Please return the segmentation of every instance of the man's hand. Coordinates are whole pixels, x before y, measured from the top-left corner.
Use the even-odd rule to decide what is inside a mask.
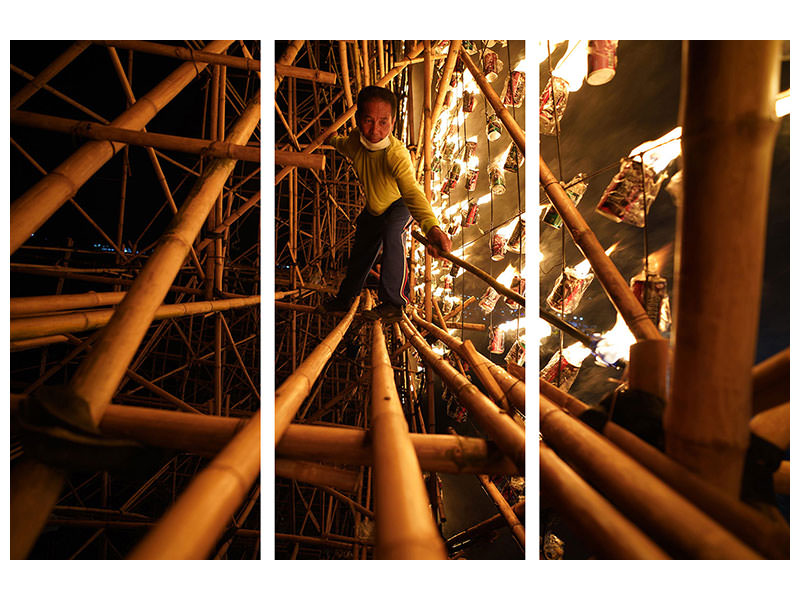
[[[449,238],[438,226],[435,226],[430,229],[426,235],[426,237],[431,243],[431,245],[427,246],[427,250],[435,259],[440,257],[439,251],[451,252],[452,244]]]

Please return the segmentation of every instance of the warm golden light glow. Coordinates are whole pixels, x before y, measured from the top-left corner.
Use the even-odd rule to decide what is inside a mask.
[[[631,157],[644,153],[643,157],[644,163],[652,168],[657,174],[661,171],[675,158],[681,154],[681,139],[682,128],[679,126],[656,140],[651,140],[639,145],[630,152],[628,156]]]
[[[587,48],[587,40],[570,40],[567,51],[553,71],[553,76],[561,78],[568,82],[570,92],[578,91],[581,87],[588,71]]]
[[[596,351],[604,360],[610,364],[614,363],[621,358],[628,360],[630,346],[637,341],[618,312],[617,319],[613,328],[602,335],[602,339],[597,344]]]
[[[790,113],[790,89],[780,92],[777,97],[775,106],[776,116],[779,118],[784,116]]]

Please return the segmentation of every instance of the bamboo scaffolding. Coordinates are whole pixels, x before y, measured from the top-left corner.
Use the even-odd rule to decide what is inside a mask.
[[[512,405],[523,414],[525,413],[525,383],[507,372],[507,371],[484,356],[478,353],[478,357],[482,359],[484,364],[495,379]],[[443,342],[466,361],[467,357],[464,352],[461,341],[431,323],[424,320],[415,313],[411,313],[413,320],[419,325],[423,327],[432,335]]]
[[[206,469],[196,476],[177,501],[155,527],[136,547],[130,555],[129,559],[199,559],[206,558],[227,525],[232,514],[244,501],[260,470],[260,410],[248,422],[226,447],[217,456]]]
[[[342,75],[341,75],[344,88],[344,93],[346,101],[346,106],[349,110],[353,105],[353,98],[351,88],[347,55],[347,49],[346,42],[342,41],[338,41],[338,53]],[[350,119],[352,128],[357,126],[355,117],[351,115]]]
[[[40,89],[83,52],[91,43],[87,41],[76,41],[63,53],[58,57],[43,70],[10,99],[9,104],[11,110],[17,109],[36,93]]]
[[[519,475],[519,469],[492,444],[480,438],[456,436],[444,434],[419,434],[411,433],[410,438],[422,470],[430,472]],[[342,464],[356,466],[373,466],[372,442],[367,431],[325,426],[292,424],[276,448],[277,456],[301,460],[318,460],[333,464]]]
[[[408,428],[394,382],[394,373],[389,359],[381,323],[377,320],[373,325],[371,363],[372,368],[371,421],[370,433],[373,441],[375,511],[376,517],[376,538],[375,557],[381,559],[446,559],[444,545],[430,511],[421,470],[408,432]],[[399,496],[397,490],[403,490]]]
[[[560,459],[556,453],[545,444],[540,442],[539,450],[540,464],[540,480],[541,494],[558,507],[558,511],[567,519],[572,527],[586,537],[595,551],[603,558],[628,560],[633,559],[666,559],[670,557],[638,528],[626,518],[609,502]]]
[[[335,536],[335,534],[329,534],[326,538],[309,536],[280,533],[275,534],[277,542],[282,540],[300,543],[316,545],[322,545],[347,550],[352,549],[352,544],[356,543],[364,545],[372,545],[368,540],[360,538],[349,538],[346,536]]]
[[[9,303],[10,315],[12,319],[17,316],[51,312],[96,306],[111,305],[119,303],[124,296],[126,292],[111,292],[99,293],[92,291],[87,293],[77,294],[22,297],[10,298]]]
[[[471,57],[462,46],[459,50],[459,55],[462,60],[473,76],[479,87],[499,118],[505,126],[515,144],[524,157],[525,154],[525,133],[509,111],[503,104],[499,96],[494,90],[484,75],[481,69],[477,67]]]
[[[518,293],[503,285],[490,275],[459,257],[447,251],[438,250],[439,255],[457,265],[486,282],[493,288],[504,296],[524,306],[525,306],[525,298]],[[431,244],[423,235],[416,231],[412,231],[412,236],[427,247]]]
[[[112,319],[117,309],[112,308],[53,315],[11,318],[9,330],[12,341],[59,334],[82,332],[106,326]],[[165,304],[157,307],[151,321],[167,319],[199,314],[205,314],[257,305],[260,301],[260,295],[251,297],[176,304]]]
[[[477,476],[484,489],[490,497],[511,530],[513,536],[517,540],[524,551],[525,547],[525,531],[519,519],[508,503],[496,487],[487,476],[482,474]]]
[[[93,40],[92,43],[103,46],[132,50],[145,53],[175,58],[194,63],[202,63],[216,65],[222,65],[243,70],[260,71],[260,61],[251,58],[223,55],[211,52],[195,50],[188,48],[144,41],[130,40]]]
[[[666,453],[732,495],[738,497],[749,436],[748,423],[751,413],[751,373],[757,338],[772,154],[778,127],[774,109],[780,73],[780,41],[685,41],[681,109],[684,200],[678,211],[676,248],[676,300],[672,387],[664,418]],[[727,300],[726,290],[736,290],[728,302],[711,301],[706,282],[711,281]],[[733,195],[749,199],[739,210],[731,211],[727,200]],[[726,93],[744,84],[751,92],[745,95]],[[704,257],[701,265],[694,257]]]
[[[279,442],[322,369],[335,350],[351,323],[359,304],[359,298],[356,298],[347,314],[331,332],[293,372],[291,376],[284,381],[275,393],[275,445]]]
[[[142,146],[219,158],[231,158],[252,162],[260,162],[260,146],[238,145],[216,141],[191,138],[102,125],[94,123],[17,110],[11,110],[11,124],[69,134],[94,140],[102,140],[122,142],[129,145]]]
[[[337,78],[335,73],[299,67],[288,65],[276,64],[275,67],[276,74],[282,77],[289,77],[298,78],[331,85],[336,84]]]
[[[525,432],[514,422],[511,417],[484,395],[445,360],[432,351],[407,319],[400,323],[404,334],[414,346],[425,362],[431,364],[442,380],[457,396],[459,400],[468,410],[473,421],[480,426],[505,454],[524,472],[525,454]]]
[[[12,254],[62,205],[98,170],[120,149],[123,145],[98,141],[92,141],[85,144],[69,158],[12,203],[10,216],[11,248]],[[207,65],[201,63],[187,63],[177,68],[173,73],[112,122],[111,126],[129,129],[140,129],[156,115],[158,111],[191,82],[199,71]],[[224,52],[232,41],[215,41],[208,44],[206,50],[216,54]]]
[[[451,536],[446,541],[447,548],[451,550],[455,549],[460,550],[490,533],[495,530],[507,525],[507,521],[503,515],[499,513],[487,519]],[[513,505],[511,509],[519,519],[525,519],[525,500],[521,500]]]
[[[591,266],[609,299],[623,318],[631,332],[638,341],[650,339],[657,340],[662,338],[657,328],[647,316],[642,305],[633,294],[628,284],[623,278],[580,213],[569,198],[561,185],[549,169],[544,160],[540,156],[540,182],[552,204],[560,216],[574,241],[589,261]]]
[[[327,486],[340,489],[351,493],[356,491],[360,477],[357,472],[306,461],[275,458],[275,475],[281,477],[318,486]]]
[[[279,60],[276,61],[276,65],[283,65],[287,66],[293,63],[298,52],[304,43],[304,40],[295,40],[290,42]],[[275,85],[274,87],[276,94],[280,84],[284,77],[276,72],[275,79]]]
[[[323,170],[325,167],[325,154],[314,154],[308,155],[301,152],[294,152],[275,150],[275,164],[283,166],[288,165],[295,167],[301,167],[316,170]]]
[[[544,395],[540,394],[540,432],[546,443],[575,468],[578,473],[589,481],[629,518],[640,527],[671,555],[690,558],[711,559],[754,559],[762,557],[655,476],[589,427],[564,412]]]

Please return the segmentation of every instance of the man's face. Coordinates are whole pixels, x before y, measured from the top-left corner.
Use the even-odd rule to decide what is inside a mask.
[[[374,99],[365,103],[360,107],[358,122],[358,128],[365,139],[372,143],[378,143],[390,134],[393,128],[395,120],[392,111],[391,105],[383,100]]]

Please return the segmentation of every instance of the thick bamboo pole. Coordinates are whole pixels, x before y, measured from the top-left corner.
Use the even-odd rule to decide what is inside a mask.
[[[287,65],[275,64],[276,74],[282,77],[290,77],[313,81],[318,83],[329,84],[331,85],[336,84],[337,78],[335,73]]]
[[[349,492],[355,492],[359,484],[360,476],[357,472],[307,461],[275,458],[275,474],[280,477],[319,486],[327,486]]]
[[[517,147],[524,156],[525,152],[525,133],[509,111],[503,104],[499,96],[494,90],[491,85],[487,80],[482,71],[474,62],[470,56],[463,48],[459,48],[460,57],[473,76],[479,87],[499,118],[505,126]]]
[[[155,527],[136,547],[128,558],[133,559],[201,559],[206,558],[227,525],[234,512],[244,501],[260,470],[260,410],[218,455],[205,470],[195,477],[177,501]]]
[[[123,145],[99,141],[92,141],[87,143],[16,200],[11,207],[10,218],[11,253],[15,252],[24,242],[98,170],[120,149]],[[197,73],[207,65],[203,63],[185,63],[112,122],[112,126],[127,129],[141,129],[170,101],[193,80]],[[233,41],[215,41],[208,44],[206,50],[216,54],[224,52]]]
[[[629,518],[646,532],[671,555],[690,558],[711,559],[755,559],[761,557],[679,494],[591,428],[569,415],[540,393],[540,430],[545,442],[562,456],[578,473],[589,481]]]
[[[308,356],[282,384],[275,392],[275,445],[279,442],[322,369],[332,355],[351,323],[358,307],[360,298],[356,298],[347,314],[331,332]]]
[[[148,147],[220,158],[232,158],[252,162],[260,162],[260,146],[237,145],[216,141],[154,133],[124,128],[108,126],[86,121],[82,121],[17,110],[11,110],[11,124],[63,133],[95,140],[117,141],[130,145]]]
[[[790,435],[790,405],[788,402],[781,405],[771,408],[752,417],[749,423],[749,428],[752,433],[769,442],[781,450],[785,450],[789,448]]]
[[[108,323],[93,350],[79,368],[70,385],[77,394],[87,400],[96,421],[103,412],[152,320],[156,310],[166,294],[175,275],[185,260],[192,242],[199,232],[219,193],[235,165],[233,159],[216,159],[188,199],[183,204],[171,227],[167,232]],[[248,139],[257,125],[260,117],[260,102],[257,94],[233,126],[228,139],[235,143],[242,143]]]
[[[78,56],[91,44],[87,41],[75,41],[70,47],[43,70],[10,99],[9,104],[11,110],[17,109]]]
[[[789,401],[790,395],[790,348],[786,349],[756,365],[752,372],[752,393],[753,401],[752,414],[756,414],[762,411]]]
[[[285,151],[275,150],[275,164],[283,166],[288,165],[316,170],[322,170],[325,166],[325,154],[313,154],[309,155],[298,152]]]
[[[293,62],[298,52],[305,42],[304,40],[295,40],[290,42],[288,46],[284,51],[280,59],[276,60],[276,65],[291,65]],[[275,84],[274,88],[276,92],[283,78],[283,76],[276,72],[275,79]]]
[[[333,133],[355,114],[356,109],[356,105],[353,105],[338,118],[306,147],[302,153],[310,154],[321,145],[322,145],[329,135]],[[419,55],[423,49],[422,43],[417,43],[406,55],[405,59],[397,62],[394,67],[387,72],[375,85],[384,86],[401,72],[410,62],[410,60]],[[276,185],[295,167],[287,166],[282,169],[276,176],[275,181]]]
[[[525,383],[507,372],[506,370],[492,362],[487,358],[479,353],[480,358],[501,387],[504,393],[513,406],[523,414],[525,414]],[[412,317],[415,322],[444,343],[452,350],[456,351],[464,360],[468,360],[462,348],[462,342],[431,323],[424,321],[416,313],[412,313]]]
[[[375,557],[379,559],[447,559],[444,543],[432,518],[421,470],[409,434],[407,425],[394,382],[394,373],[389,359],[381,322],[377,320],[373,325],[371,363],[372,368],[371,413],[371,432],[374,464],[374,496],[376,520],[376,540]]]
[[[480,278],[503,295],[525,307],[525,298],[518,293],[501,284],[490,275],[461,258],[449,252],[438,250],[440,256],[463,268],[467,271]],[[423,235],[416,231],[412,231],[412,236],[426,246],[430,246],[430,242]]]
[[[431,364],[447,386],[458,396],[459,400],[469,411],[474,422],[479,425],[506,455],[523,471],[525,462],[525,433],[513,420],[510,416],[482,393],[444,359],[436,354],[407,320],[403,320],[401,327],[407,340],[411,341],[426,363]]]
[[[195,50],[183,47],[144,41],[132,40],[93,40],[92,43],[99,45],[132,50],[145,53],[176,58],[194,63],[201,63],[219,65],[245,70],[260,71],[260,61],[249,58],[216,54],[212,52]]]
[[[110,308],[97,310],[53,315],[22,317],[11,319],[9,329],[11,341],[58,334],[82,332],[103,327],[111,322],[117,309]],[[152,316],[152,321],[198,314],[203,314],[256,305],[260,303],[260,296],[176,304],[167,304],[157,307]],[[129,293],[133,293],[133,289]]]
[[[10,298],[9,302],[10,314],[12,318],[17,316],[66,310],[96,306],[111,305],[119,303],[124,296],[126,292],[107,292],[99,293],[92,291],[80,294],[72,294]]]
[[[569,198],[560,183],[551,172],[544,161],[540,156],[540,182],[552,204],[563,220],[574,241],[589,261],[598,279],[610,300],[624,320],[637,341],[652,339],[657,340],[662,338],[654,323],[650,320],[641,304],[633,294],[628,284],[623,278],[580,213]]]
[[[768,558],[782,559],[789,557],[789,529],[785,523],[774,521],[751,507],[729,496],[655,448],[613,422],[607,422],[602,430],[603,435],[668,485],[750,546]],[[547,382],[540,380],[540,393],[575,416],[579,416],[590,407],[579,400]]]
[[[666,559],[670,557],[638,528],[625,517],[609,502],[576,473],[551,449],[541,441],[539,446],[540,468],[540,485],[542,495],[558,506],[559,512],[568,520],[571,527],[588,538],[593,548],[602,558],[619,559]]]
[[[493,400],[507,412],[510,412],[508,401],[498,383],[490,373],[488,367],[482,359],[481,355],[476,350],[471,340],[465,340],[462,345],[462,349],[470,366],[489,396]]]
[[[481,438],[456,436],[443,434],[419,434],[411,433],[410,438],[422,470],[431,472],[520,475],[519,469],[492,444]],[[276,448],[277,456],[301,460],[318,460],[333,464],[341,464],[359,466],[373,466],[372,440],[365,430],[325,426],[292,424]]]
[[[56,343],[66,342],[70,340],[70,338],[64,335],[54,335],[50,336],[46,336],[17,341],[10,342],[10,351],[13,352],[36,348]]]
[[[511,530],[512,534],[519,543],[524,551],[525,547],[525,531],[519,519],[497,488],[486,475],[482,474],[477,476],[481,484],[492,500],[505,520]]]
[[[347,42],[339,40],[338,43],[338,47],[340,66],[342,73],[342,79],[344,86],[344,92],[348,111],[353,105],[353,98],[351,88],[347,55]],[[350,118],[352,127],[356,127],[357,126],[355,118],[352,114]]]
[[[676,299],[672,388],[664,417],[666,453],[737,498],[749,438],[748,423],[751,413],[751,374],[757,341],[769,183],[777,122],[774,109],[780,73],[780,41],[685,41],[681,107],[684,199],[678,213],[675,271]],[[730,198],[746,198],[731,211]],[[714,283],[715,294],[709,293],[709,281]]]

